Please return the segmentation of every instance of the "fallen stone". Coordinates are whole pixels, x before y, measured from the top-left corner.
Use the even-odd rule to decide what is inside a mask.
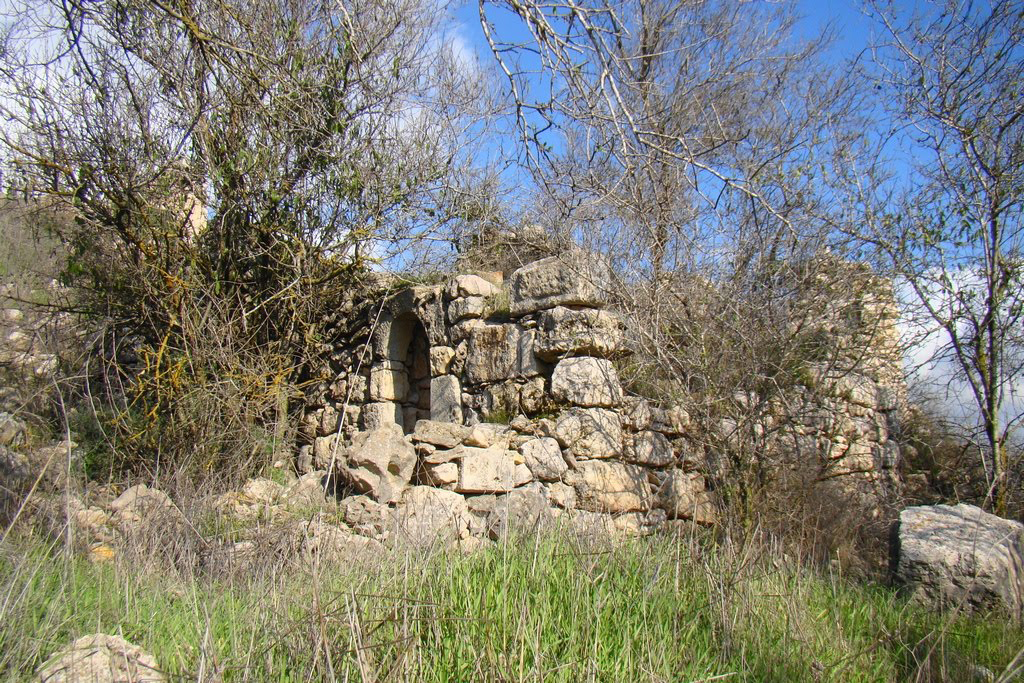
[[[126,533],[138,531],[145,527],[149,527],[163,523],[180,521],[181,514],[166,494],[157,489],[151,489],[143,483],[131,487],[108,505],[113,523]]]
[[[1024,606],[1024,525],[985,512],[976,506],[961,504],[911,507],[902,511],[899,519],[896,578],[913,600],[937,609],[961,609],[967,612],[998,610],[1006,612],[1014,619],[1021,620]]]
[[[498,499],[488,518],[487,534],[493,541],[506,538],[513,533],[535,533],[541,531],[553,522],[554,518],[544,487],[540,484],[535,483],[512,491]]]
[[[385,426],[372,431],[356,433],[352,443],[344,452],[340,460],[339,470],[342,477],[358,491],[369,495],[379,502],[386,503],[397,501],[411,480],[416,460],[416,452],[411,443],[405,439],[400,428],[396,426]]]
[[[102,634],[93,634],[76,639],[71,645],[63,648],[50,657],[36,673],[40,683],[159,683],[167,680],[153,657],[137,646],[117,636]]]

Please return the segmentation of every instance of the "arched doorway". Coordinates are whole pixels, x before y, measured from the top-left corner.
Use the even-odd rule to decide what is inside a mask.
[[[422,323],[413,313],[406,313],[399,316],[391,323],[387,346],[388,363],[394,375],[394,400],[398,404],[404,431],[411,434],[418,419],[430,419],[430,401],[431,379],[429,356],[429,339]]]

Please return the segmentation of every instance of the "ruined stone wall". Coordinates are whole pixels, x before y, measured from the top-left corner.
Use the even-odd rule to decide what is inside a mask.
[[[527,264],[504,279],[493,273],[459,275],[440,285],[411,287],[370,306],[367,320],[328,346],[331,376],[312,390],[302,429],[299,467],[301,471],[330,470],[356,493],[366,494],[375,504],[407,509],[414,502],[443,508],[439,518],[460,520],[457,535],[492,536],[508,526],[510,517],[529,523],[562,517],[577,525],[641,531],[687,520],[712,523],[717,513],[707,479],[715,477],[716,453],[708,453],[704,435],[696,434],[685,405],[657,405],[623,391],[613,361],[628,354],[623,320],[606,306],[609,271],[598,262],[572,253]],[[805,401],[782,428],[768,419],[746,426],[784,461],[818,462],[826,479],[834,472],[859,476],[861,482],[874,482],[898,460],[898,446],[888,437],[897,401],[884,363],[841,368],[827,363],[814,368]],[[743,439],[739,422],[725,420],[717,428]]]

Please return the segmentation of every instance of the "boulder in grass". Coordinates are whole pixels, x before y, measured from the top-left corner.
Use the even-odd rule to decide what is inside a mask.
[[[968,612],[994,610],[1004,611],[1019,621],[1024,607],[1024,524],[1002,518],[985,512],[976,506],[960,504],[953,506],[943,505],[911,507],[900,512],[895,577],[914,600],[936,609],[960,609]]]
[[[53,655],[37,672],[37,679],[42,683],[161,683],[167,680],[152,656],[121,637],[103,634],[83,636]]]

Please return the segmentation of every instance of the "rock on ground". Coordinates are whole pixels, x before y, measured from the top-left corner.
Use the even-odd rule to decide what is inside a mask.
[[[416,452],[411,443],[404,438],[401,428],[396,425],[386,425],[371,431],[358,433],[341,458],[341,475],[358,491],[369,495],[380,503],[396,502],[411,480],[416,460]]]
[[[82,637],[53,655],[37,672],[39,681],[46,683],[153,683],[167,681],[166,677],[160,671],[154,658],[140,648],[117,636],[95,634]]]
[[[901,512],[899,521],[896,578],[916,601],[937,608],[961,608],[968,612],[1000,608],[1019,621],[1024,603],[1024,525],[989,514],[974,505],[959,504],[954,506],[941,505],[912,507]]]

